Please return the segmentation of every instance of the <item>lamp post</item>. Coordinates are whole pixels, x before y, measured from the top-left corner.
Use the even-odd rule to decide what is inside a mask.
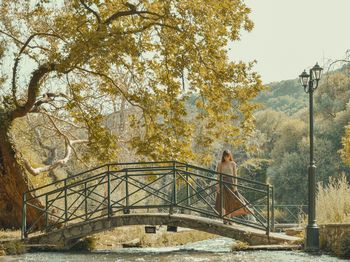
[[[309,74],[304,70],[299,77],[305,92],[309,94],[309,110],[310,142],[310,161],[308,169],[308,224],[306,230],[306,236],[305,251],[319,251],[319,229],[316,220],[316,180],[315,173],[316,167],[314,159],[314,139],[313,116],[313,92],[317,89],[318,85],[321,75],[323,69],[316,63],[316,64],[313,68],[309,70]]]

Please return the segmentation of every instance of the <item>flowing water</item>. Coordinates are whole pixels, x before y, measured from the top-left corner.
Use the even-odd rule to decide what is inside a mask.
[[[312,255],[299,251],[247,251],[231,252],[230,249],[233,243],[231,238],[218,238],[197,242],[177,247],[155,248],[122,248],[118,249],[94,252],[84,253],[31,253],[15,256],[0,257],[0,261],[21,261],[42,262],[46,261],[59,262],[80,262],[103,261],[109,262],[113,261],[117,262],[128,261],[137,261],[141,262],[145,261],[164,262],[176,261],[181,262],[191,261],[195,262],[200,261],[234,261],[251,262],[255,261],[259,262],[272,261],[289,261],[322,262],[345,261],[337,258],[326,255]]]

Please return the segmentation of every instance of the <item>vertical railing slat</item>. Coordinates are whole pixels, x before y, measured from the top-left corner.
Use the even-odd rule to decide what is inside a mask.
[[[267,185],[267,223],[266,234],[269,235],[270,231],[270,221],[271,223],[270,218],[270,187],[271,186]]]
[[[223,188],[224,184],[223,186],[223,176],[221,173],[219,176],[219,182],[220,190],[219,188],[220,194],[220,216],[222,219],[224,215],[223,213],[224,203],[223,190],[224,192]]]
[[[111,193],[110,177],[110,174],[109,169],[107,174],[108,182],[108,186],[107,199],[108,217],[111,217],[112,215],[111,199],[110,195]]]
[[[125,195],[126,193],[125,203],[126,209],[125,207],[124,213],[129,213],[129,195],[128,180],[128,170],[126,170],[125,173]]]
[[[174,160],[173,165],[173,203],[175,207],[177,204],[177,183],[176,179],[177,181],[176,176],[176,164]]]
[[[24,193],[22,199],[22,228],[21,237],[22,239],[27,238],[26,227],[26,193]]]
[[[47,232],[48,228],[48,194],[46,194],[45,197],[45,232]]]
[[[187,206],[190,206],[191,205],[190,196],[190,189],[189,182],[190,184],[189,177],[189,176],[187,172],[188,170],[188,165],[186,164],[186,189]]]
[[[87,196],[87,182],[84,182],[84,201],[85,217],[85,221],[89,220],[88,219],[88,204],[87,199],[88,201]]]
[[[272,200],[271,207],[271,229],[274,233],[275,229],[275,212],[274,197],[274,188],[272,185],[271,187]]]
[[[64,202],[65,222],[67,222],[68,218],[68,209],[67,211],[68,207],[67,192],[67,180],[64,180]]]

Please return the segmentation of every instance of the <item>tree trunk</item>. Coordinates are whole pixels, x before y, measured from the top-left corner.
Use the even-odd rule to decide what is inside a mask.
[[[2,123],[0,123],[0,228],[20,228],[22,223],[22,194],[31,188],[29,181],[27,181],[25,173],[18,161],[15,153],[14,146],[11,141],[9,133],[9,126],[6,126],[2,118],[0,119]],[[32,208],[27,208],[27,225],[29,226],[40,217],[40,212]],[[31,201],[31,203],[39,207],[43,207],[39,201]],[[36,224],[40,225],[41,221]]]

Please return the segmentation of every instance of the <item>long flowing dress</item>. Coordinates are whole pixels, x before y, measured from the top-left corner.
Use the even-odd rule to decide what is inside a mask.
[[[247,204],[240,195],[238,191],[234,192],[234,186],[230,183],[234,183],[234,176],[237,176],[236,167],[236,163],[232,162],[228,164],[223,164],[221,163],[218,169],[218,172],[226,174],[223,178],[224,185],[223,190],[223,208],[222,213],[223,215],[227,214],[229,217],[238,216],[246,214],[250,214],[251,212],[247,207],[243,207]],[[221,195],[220,190],[216,196],[215,208],[220,214],[221,206]]]

